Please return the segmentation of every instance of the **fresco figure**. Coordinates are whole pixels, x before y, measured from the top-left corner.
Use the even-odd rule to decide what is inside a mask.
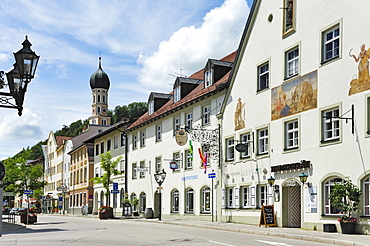
[[[239,98],[237,103],[236,105],[236,109],[234,117],[234,122],[235,130],[237,130],[245,128],[245,123],[242,116],[243,111],[245,104],[244,102],[244,105],[241,101],[241,98]]]
[[[290,108],[288,104],[286,102],[286,96],[284,93],[283,98],[283,102],[284,108],[281,110],[280,115],[281,116],[287,116],[289,113]]]
[[[370,54],[369,56],[370,49],[368,50],[365,49],[365,44],[362,44],[360,48],[360,52],[357,58],[355,55],[351,55],[351,57],[353,57],[356,62],[360,62],[358,64],[358,79],[360,82],[365,81],[367,81],[369,78],[369,62]]]

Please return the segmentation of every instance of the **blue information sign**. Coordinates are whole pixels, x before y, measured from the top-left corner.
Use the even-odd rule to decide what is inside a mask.
[[[24,194],[29,195],[33,194],[34,192],[31,190],[26,190],[25,189]]]
[[[209,173],[208,176],[208,178],[216,178],[216,173]]]
[[[113,190],[118,190],[118,183],[113,183]]]
[[[111,190],[111,193],[119,193],[119,190]]]

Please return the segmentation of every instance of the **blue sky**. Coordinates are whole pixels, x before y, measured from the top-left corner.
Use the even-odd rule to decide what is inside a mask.
[[[109,109],[134,102],[147,101],[150,91],[170,92],[177,74],[190,75],[203,67],[208,58],[221,58],[237,49],[250,7],[253,0],[190,0],[184,1],[162,0],[91,0],[87,1],[77,0],[50,1],[34,0],[0,0],[0,70],[7,72],[11,70],[14,62],[13,52],[19,51],[26,34],[34,51],[41,56],[35,78],[29,85],[25,100],[23,115],[19,117],[16,110],[0,108],[0,159],[12,156],[22,149],[46,139],[50,131],[55,131],[79,119],[87,119],[91,114],[91,106],[92,100],[89,79],[98,67],[99,52],[101,52],[103,69],[109,76],[111,83],[109,94]]]

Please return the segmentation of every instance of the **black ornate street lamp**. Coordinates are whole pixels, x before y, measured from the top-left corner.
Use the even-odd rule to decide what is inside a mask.
[[[7,84],[9,87],[9,92],[0,92],[0,107],[9,108],[13,108],[18,109],[18,115],[21,116],[22,115],[23,105],[25,94],[27,90],[28,83],[33,79],[40,56],[39,56],[33,51],[31,49],[32,44],[28,40],[27,35],[25,40],[22,44],[23,48],[16,52],[14,55],[16,62],[13,66],[14,67],[10,72],[6,73],[7,80]],[[4,72],[0,71],[0,89],[4,88],[6,84],[3,77],[3,73]],[[15,103],[10,102],[11,98],[15,100]]]
[[[162,207],[161,203],[162,197],[161,198],[162,190],[162,185],[166,177],[166,173],[163,168],[160,174],[157,169],[156,174],[155,172],[154,177],[156,181],[159,186],[158,190],[159,190],[159,221],[161,221],[161,213]]]
[[[302,184],[303,184],[307,181],[308,175],[304,173],[303,173],[299,175],[299,178]]]

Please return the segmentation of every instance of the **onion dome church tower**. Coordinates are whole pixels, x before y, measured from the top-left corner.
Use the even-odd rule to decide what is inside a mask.
[[[92,116],[89,117],[89,124],[94,125],[110,125],[110,117],[107,115],[108,111],[108,92],[110,85],[110,81],[108,75],[102,70],[101,63],[101,57],[99,57],[99,66],[97,70],[91,75],[90,80],[90,85],[92,92],[93,99],[92,108]]]

